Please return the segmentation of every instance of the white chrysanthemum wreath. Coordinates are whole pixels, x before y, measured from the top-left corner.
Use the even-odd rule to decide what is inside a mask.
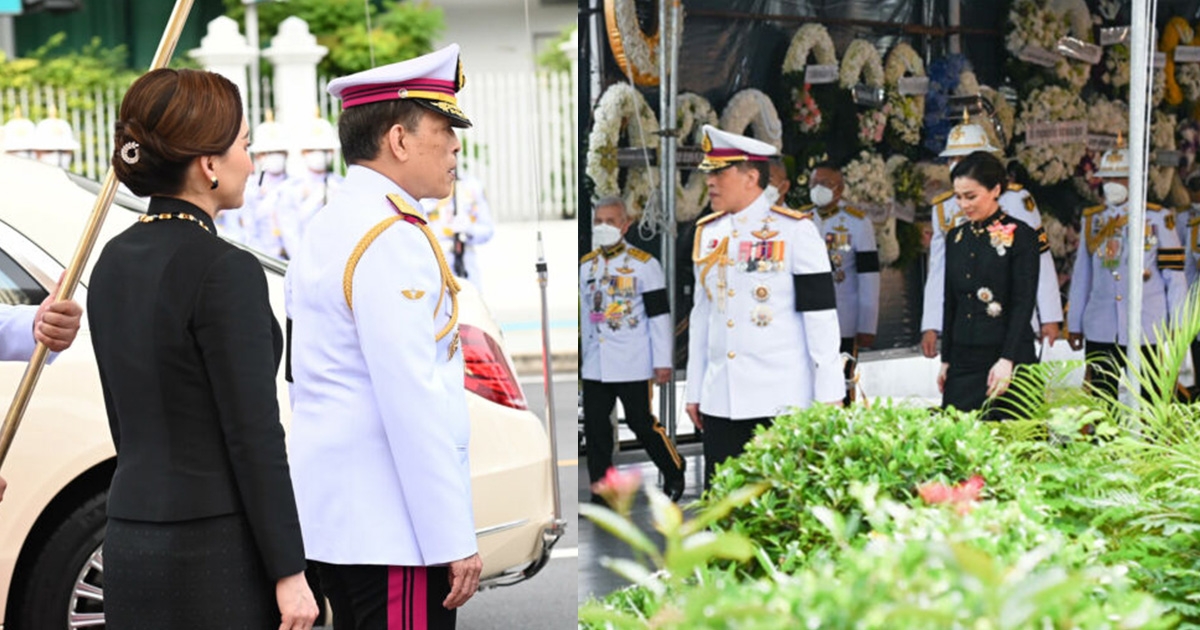
[[[1152,151],[1175,151],[1176,145],[1175,130],[1177,126],[1177,118],[1175,114],[1170,114],[1155,110],[1151,127],[1150,143]],[[1151,159],[1148,170],[1148,186],[1151,197],[1161,200],[1168,198],[1177,168],[1158,165]]]
[[[633,0],[605,0],[604,7],[610,47],[621,69],[629,79],[638,85],[654,86],[659,84],[658,63],[658,50],[664,30],[662,24],[654,35],[647,35],[639,25]],[[674,41],[681,41],[683,22],[681,18]]]
[[[1072,121],[1086,121],[1088,117],[1087,107],[1076,92],[1058,86],[1049,86],[1032,93],[1025,103],[1016,127],[1017,134],[1027,134],[1031,125]],[[1074,174],[1075,169],[1085,154],[1086,144],[1082,141],[1062,144],[1030,146],[1026,144],[1019,149],[1016,157],[1033,179],[1043,185],[1050,185],[1063,181]]]
[[[925,95],[900,95],[898,87],[900,79],[907,76],[916,77],[926,77],[924,64],[920,57],[908,43],[900,42],[893,47],[887,56],[884,68],[885,83],[891,108],[889,126],[899,139],[906,144],[916,145],[920,143],[920,133],[923,122],[925,106]]]
[[[751,136],[774,146],[777,150],[782,148],[783,127],[773,102],[762,91],[752,88],[738,91],[730,100],[721,114],[719,128],[732,133]],[[751,133],[744,133],[748,126]]]
[[[852,89],[859,83],[875,88],[884,88],[884,77],[882,61],[876,47],[866,40],[856,39],[846,49],[840,68],[840,86],[846,89]],[[857,114],[858,130],[857,136],[860,143],[867,146],[874,146],[881,142],[891,106],[885,103],[882,107],[862,111]]]
[[[622,194],[632,216],[639,216],[657,186],[657,170],[643,166],[630,168],[627,172],[625,190],[620,190],[617,150],[622,131],[625,130],[631,147],[654,147],[658,140],[656,135],[659,130],[657,119],[642,95],[631,84],[617,83],[608,88],[600,98],[596,108],[593,127],[589,137],[586,172],[595,184],[596,197]]]
[[[817,65],[838,65],[836,53],[832,40],[824,26],[814,23],[809,23],[802,26],[793,37],[783,63],[782,70],[784,74],[796,72],[803,74],[808,64],[808,59],[811,53]],[[797,110],[793,116],[797,122],[801,133],[815,132],[821,128],[822,116],[818,105],[809,92],[809,87],[806,82],[802,87],[794,89],[791,95],[792,102]]]
[[[718,117],[708,100],[696,94],[690,93],[683,93],[678,96],[679,144],[684,145],[699,146],[701,142],[703,125],[708,124],[719,127]],[[689,221],[697,217],[702,210],[707,199],[707,188],[703,173],[693,170],[686,184],[682,184],[682,172],[676,171],[676,217],[679,222]]]

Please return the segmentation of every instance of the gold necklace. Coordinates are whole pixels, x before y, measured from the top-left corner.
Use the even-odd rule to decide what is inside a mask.
[[[190,221],[198,225],[207,232],[211,234],[211,230],[203,222],[191,215],[186,213],[177,213],[175,214],[163,213],[152,215],[142,215],[138,220],[143,223],[149,223],[160,220],[178,219]]]

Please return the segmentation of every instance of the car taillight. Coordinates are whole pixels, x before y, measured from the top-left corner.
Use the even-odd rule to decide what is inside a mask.
[[[460,324],[459,331],[463,354],[465,374],[465,388],[476,395],[501,405],[520,410],[528,410],[526,399],[511,369],[507,359],[500,347],[493,338],[483,331],[472,326]]]

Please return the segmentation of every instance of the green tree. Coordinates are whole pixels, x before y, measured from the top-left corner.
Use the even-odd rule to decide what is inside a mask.
[[[266,46],[277,32],[279,24],[288,17],[295,16],[305,20],[319,43],[329,49],[329,53],[318,66],[319,72],[328,76],[339,76],[372,68],[371,51],[373,46],[375,66],[411,58],[432,51],[434,41],[444,30],[444,16],[441,9],[431,6],[427,1],[388,0],[368,4],[372,29],[368,35],[362,0],[288,0],[283,2],[271,2],[258,5],[260,41]],[[228,16],[243,23],[245,10],[241,0],[224,0]]]
[[[569,54],[561,50],[560,46],[568,41],[577,29],[577,25],[571,25],[565,29],[556,37],[548,43],[543,51],[537,58],[537,64],[540,69],[557,72],[568,72],[571,67],[571,60]]]

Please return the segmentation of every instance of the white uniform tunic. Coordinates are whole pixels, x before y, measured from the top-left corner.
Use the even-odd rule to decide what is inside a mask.
[[[1041,221],[1041,215],[1032,196],[1020,186],[1010,184],[999,198],[1000,208],[1007,214],[1021,221],[1037,231],[1040,249],[1037,306],[1032,324],[1037,330],[1042,324],[1063,322],[1063,312],[1056,271]],[[925,287],[921,331],[932,330],[940,332],[942,328],[944,283],[945,279],[945,236],[954,227],[966,221],[953,193],[947,193],[935,201],[933,213],[933,235],[930,246],[929,271]]]
[[[839,356],[840,334],[833,294],[830,262],[817,226],[804,214],[781,208],[773,209],[766,194],[738,213],[712,215],[698,223],[693,257],[696,262],[695,304],[691,313],[686,403],[699,403],[701,413],[735,420],[774,417],[792,407],[808,407],[813,401],[834,402],[844,398],[845,388]]]
[[[33,334],[33,324],[38,306],[32,305],[14,305],[0,304],[0,361],[28,361],[33,354],[36,344]],[[57,357],[58,353],[53,352],[48,355],[49,360]]]
[[[1121,345],[1127,345],[1128,298],[1128,226],[1127,203],[1116,206],[1095,206],[1084,211],[1082,236],[1073,271],[1070,291],[1068,325],[1070,332],[1081,332],[1087,341]],[[1158,206],[1147,203],[1145,233],[1145,240],[1140,249],[1143,255],[1144,281],[1142,287],[1142,334],[1144,344],[1157,343],[1155,328],[1169,322],[1171,316],[1182,303],[1187,290],[1182,247],[1169,215]]]
[[[835,286],[839,325],[843,338],[853,337],[858,333],[876,335],[878,322],[880,279],[876,239],[873,225],[866,215],[840,200],[838,206],[827,216],[814,215],[813,220],[817,222],[829,254]],[[815,213],[816,207],[809,205],[800,210]]]
[[[579,272],[582,342],[581,375],[583,379],[612,383],[649,380],[653,375],[653,369],[672,367],[673,334],[662,267],[650,254],[622,242],[607,254],[598,249],[582,257]]]
[[[383,175],[361,166],[351,166],[340,194],[314,217],[286,276],[286,300],[292,327],[293,418],[289,441],[289,455],[307,558],[330,563],[419,566],[447,563],[476,553],[468,458],[469,421],[463,381],[464,373],[456,326],[437,341],[435,335],[449,324],[452,310],[434,250],[419,226],[400,220],[384,230],[361,256],[352,280],[352,310],[346,305],[343,272],[359,241],[375,226],[398,212],[386,195],[397,194],[420,214],[418,202]]]
[[[481,182],[460,172],[460,179],[456,182],[454,195],[442,200],[425,199],[421,200],[428,215],[431,227],[439,239],[448,263],[454,268],[454,255],[455,238],[458,233],[465,239],[463,253],[463,266],[466,272],[466,278],[482,291],[482,273],[478,263],[476,248],[490,241],[494,234],[494,224]]]

